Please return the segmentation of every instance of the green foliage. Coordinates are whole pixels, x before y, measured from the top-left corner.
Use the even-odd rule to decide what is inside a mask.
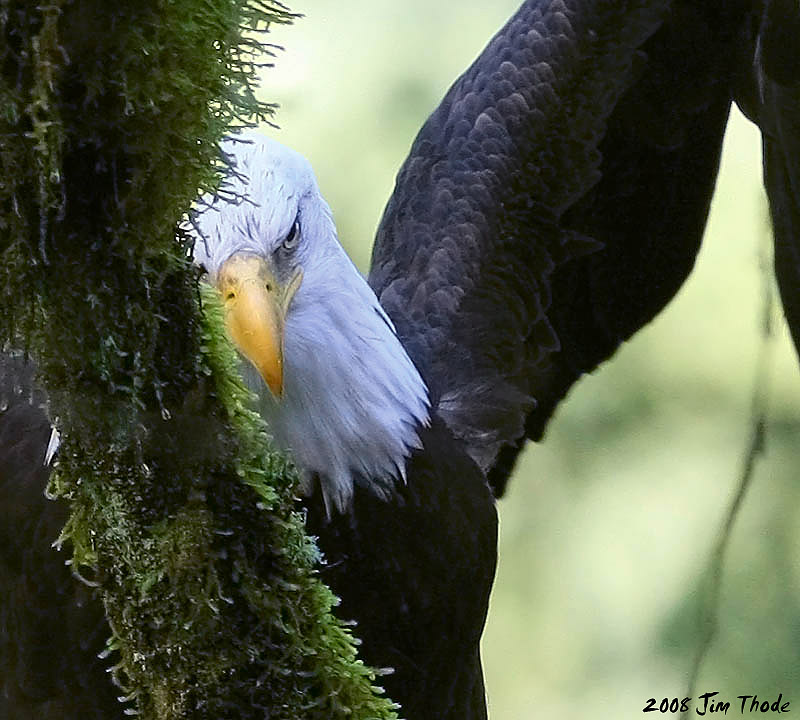
[[[373,692],[374,673],[357,660],[351,635],[330,613],[335,599],[315,576],[316,551],[294,506],[292,468],[268,447],[266,432],[236,377],[236,356],[225,339],[213,293],[201,296],[186,234],[176,228],[198,193],[217,186],[221,168],[217,141],[232,127],[267,118],[271,108],[255,98],[251,87],[264,46],[256,31],[292,17],[280,4],[255,0],[144,0],[134,3],[58,0],[45,5],[0,0],[0,259],[0,340],[31,349],[62,433],[62,446],[49,493],[70,502],[73,512],[60,540],[73,543],[75,569],[98,585],[110,624],[115,676],[135,710],[144,718],[395,718],[391,703]]]

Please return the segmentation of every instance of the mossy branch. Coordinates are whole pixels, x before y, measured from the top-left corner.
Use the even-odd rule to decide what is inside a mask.
[[[293,17],[280,3],[256,0],[145,0],[135,3],[59,0],[40,5],[0,0],[0,98],[4,109],[0,119],[0,341],[31,350],[63,439],[49,493],[70,503],[72,513],[60,540],[72,542],[75,572],[99,588],[111,629],[108,651],[129,712],[148,718],[395,718],[391,704],[370,687],[375,674],[357,660],[352,636],[330,613],[335,599],[316,577],[317,550],[305,534],[293,497],[294,473],[283,457],[269,449],[265,430],[236,374],[236,356],[225,338],[215,297],[200,287],[180,221],[200,192],[217,188],[223,168],[217,143],[233,127],[267,119],[273,108],[254,96],[255,73],[269,47],[258,32]]]

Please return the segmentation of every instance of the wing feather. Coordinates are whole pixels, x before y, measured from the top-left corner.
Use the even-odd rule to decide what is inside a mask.
[[[549,316],[552,276],[558,266],[599,248],[589,235],[563,226],[562,215],[600,179],[600,145],[610,113],[634,79],[634,65],[647,38],[659,27],[667,2],[526,1],[453,87],[421,130],[404,165],[380,225],[369,280],[398,329],[399,335],[429,384],[437,410],[483,468],[491,467],[501,446],[524,436],[525,419],[538,403],[530,382],[537,369],[562,346]]]
[[[370,281],[433,392],[434,406],[501,492],[518,453],[528,438],[539,439],[555,407],[576,380],[613,354],[618,346],[654,317],[675,294],[691,270],[701,240],[714,187],[736,72],[747,58],[741,34],[753,16],[752,0],[707,3],[558,0],[526,2],[444,97],[415,140],[378,229]]]
[[[738,88],[736,99],[742,109],[761,128],[763,139],[764,179],[769,202],[775,245],[775,267],[782,303],[795,347],[800,351],[800,5],[793,0],[763,0],[760,14],[754,23],[748,45],[752,61],[745,65],[747,72]]]

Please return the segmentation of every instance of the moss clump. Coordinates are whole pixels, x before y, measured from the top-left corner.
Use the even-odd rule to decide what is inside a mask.
[[[220,176],[218,141],[232,127],[265,118],[271,110],[252,95],[255,69],[264,47],[256,32],[291,17],[280,4],[255,0],[141,0],[135,3],[53,0],[47,5],[0,0],[0,308],[0,341],[26,347],[34,355],[63,439],[50,493],[70,503],[71,516],[61,538],[72,543],[75,567],[99,586],[111,628],[110,648],[116,681],[126,690],[130,709],[145,718],[394,718],[390,703],[374,694],[371,672],[356,659],[352,638],[331,614],[334,598],[315,576],[316,552],[293,505],[294,473],[281,456],[269,451],[264,429],[236,375],[236,357],[225,339],[214,295],[203,295],[188,257],[191,247],[178,224],[199,192],[214,188]]]

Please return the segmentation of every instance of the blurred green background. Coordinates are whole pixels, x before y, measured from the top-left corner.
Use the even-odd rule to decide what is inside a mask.
[[[613,361],[579,383],[556,416],[542,444],[529,447],[499,508],[501,520],[500,565],[483,646],[490,710],[492,720],[639,718],[648,697],[683,697],[697,639],[698,588],[735,485],[747,441],[764,291],[761,259],[768,235],[766,203],[761,188],[759,135],[736,111],[727,134],[723,165],[703,249],[691,279],[659,319],[623,348]],[[333,208],[342,241],[363,271],[367,270],[374,231],[398,169],[419,127],[453,81],[517,6],[516,0],[462,1],[296,0],[291,8],[307,16],[292,27],[275,29],[272,39],[287,48],[264,74],[262,95],[281,104],[274,136],[304,153],[314,165],[324,194]],[[773,699],[780,693],[800,713],[800,462],[800,376],[783,320],[777,322],[770,366],[770,416],[766,448],[734,532],[725,573],[719,631],[699,679],[698,693],[718,690],[739,714],[738,694]]]

